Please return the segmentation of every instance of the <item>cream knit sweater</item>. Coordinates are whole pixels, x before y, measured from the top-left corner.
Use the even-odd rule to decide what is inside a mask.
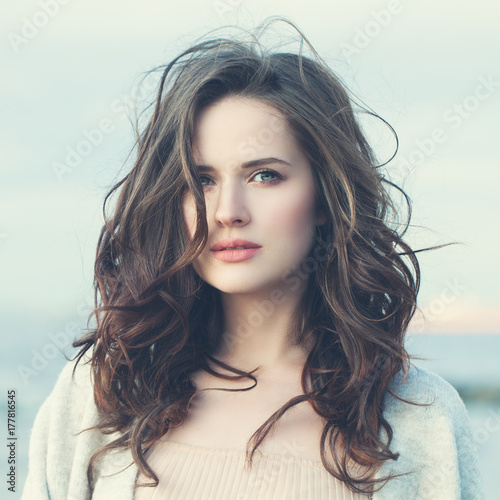
[[[376,477],[386,476],[388,472],[401,473],[414,469],[413,473],[390,481],[378,492],[374,493],[373,500],[483,500],[482,481],[468,413],[456,390],[445,380],[433,372],[412,365],[408,379],[402,382],[400,377],[395,380],[393,386],[402,397],[420,402],[435,402],[430,406],[417,406],[404,403],[387,394],[387,403],[384,415],[392,427],[394,434],[390,449],[400,453],[399,460],[385,462]],[[73,434],[96,423],[98,414],[94,402],[90,365],[84,364],[85,356],[77,367],[74,379],[71,375],[75,361],[68,362],[60,374],[53,390],[41,406],[35,419],[30,438],[28,474],[21,500],[133,500],[138,471],[129,449],[107,455],[99,465],[97,482],[92,497],[88,489],[86,472],[88,462],[93,453],[103,445],[115,439],[116,435],[102,435],[96,431]],[[336,496],[290,495],[290,487],[287,495],[278,493],[275,499],[337,500]],[[225,488],[221,485],[211,485],[212,493],[202,499],[222,500],[216,494]],[[314,481],[309,464],[304,464],[302,475],[306,481]],[[198,494],[192,498],[174,498],[170,500],[202,500]],[[259,499],[246,493],[240,498]],[[311,493],[315,485],[311,483]]]

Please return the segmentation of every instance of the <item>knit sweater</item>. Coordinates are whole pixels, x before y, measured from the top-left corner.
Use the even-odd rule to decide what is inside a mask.
[[[160,439],[153,445],[152,453],[147,453],[147,462],[159,476],[159,484],[156,488],[139,486],[135,494],[134,500],[212,500],[369,500],[370,495],[351,492],[345,484],[328,473],[320,460],[314,460],[290,454],[256,453],[251,471],[244,471],[245,451],[202,447]],[[151,479],[145,476],[138,475],[138,484],[151,483]]]
[[[418,406],[404,403],[386,393],[385,398],[384,415],[394,431],[390,449],[400,454],[398,461],[390,460],[385,462],[374,477],[385,477],[389,473],[396,474],[414,472],[391,480],[372,496],[373,500],[484,500],[483,486],[468,413],[457,391],[445,380],[431,371],[411,365],[409,376],[405,380],[399,373],[390,386],[400,397],[421,403],[433,403],[429,406]],[[87,481],[87,465],[92,454],[105,444],[115,440],[118,434],[105,435],[95,430],[75,434],[98,423],[98,413],[94,400],[91,368],[85,356],[78,364],[73,378],[72,371],[76,361],[69,361],[62,370],[53,389],[37,413],[30,436],[28,473],[21,500],[134,500],[137,491],[134,487],[141,476],[129,449],[115,450],[98,460],[97,475],[94,491],[91,496]],[[291,478],[299,475],[303,478],[298,487],[302,494],[288,486],[288,495],[277,493],[275,499],[333,500],[347,498],[333,493],[315,496],[306,492],[315,491],[315,481],[325,481],[326,470],[315,476],[308,461],[287,461],[282,457],[280,473]],[[210,494],[202,497],[199,492],[191,497],[167,497],[171,500],[221,500],[217,494],[225,485],[212,485]],[[220,459],[221,450],[212,453],[212,468],[215,458]],[[245,493],[234,498],[260,499]],[[192,448],[192,457],[199,456],[201,450]],[[382,428],[381,435],[385,443],[387,436]],[[220,476],[225,480],[236,480],[226,475]],[[290,467],[295,467],[293,476]]]

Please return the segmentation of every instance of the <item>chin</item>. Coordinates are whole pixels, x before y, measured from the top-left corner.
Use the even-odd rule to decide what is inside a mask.
[[[235,276],[231,279],[227,279],[223,280],[219,279],[209,280],[211,279],[205,279],[209,284],[221,292],[229,294],[252,294],[267,291],[274,287],[279,287],[279,282],[270,281],[268,277],[261,280],[255,279],[255,272],[251,279],[243,275]]]
[[[259,286],[250,286],[247,284],[239,282],[240,283],[212,283],[212,286],[220,291],[220,292],[230,294],[252,294],[267,289],[267,287]]]

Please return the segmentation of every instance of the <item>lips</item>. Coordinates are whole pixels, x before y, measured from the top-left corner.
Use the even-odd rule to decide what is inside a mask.
[[[261,246],[253,242],[247,240],[239,239],[223,239],[214,244],[211,250],[214,251],[221,251],[230,249],[245,248],[243,249],[256,248],[260,248]]]

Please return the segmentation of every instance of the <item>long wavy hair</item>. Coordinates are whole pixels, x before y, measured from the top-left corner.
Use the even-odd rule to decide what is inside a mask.
[[[326,470],[356,492],[372,491],[375,484],[395,477],[373,478],[384,461],[398,459],[399,453],[389,450],[393,432],[383,413],[386,391],[401,400],[390,384],[398,373],[406,377],[411,363],[403,344],[407,327],[415,312],[421,274],[416,254],[402,238],[411,219],[411,203],[404,191],[385,177],[355,115],[358,110],[381,117],[355,103],[343,83],[320,57],[294,23],[279,17],[298,31],[312,51],[311,58],[300,53],[275,52],[265,49],[255,36],[249,40],[228,37],[199,40],[159,70],[163,70],[150,118],[141,133],[136,125],[137,156],[132,168],[107,194],[103,205],[104,222],[97,245],[94,280],[96,325],[72,344],[80,348],[76,365],[92,346],[91,360],[94,383],[94,396],[101,420],[94,428],[106,434],[117,432],[120,437],[97,450],[91,458],[87,470],[90,490],[94,489],[93,464],[98,457],[115,449],[129,447],[139,470],[158,485],[158,477],[147,463],[143,454],[170,429],[184,422],[191,402],[198,393],[189,376],[199,368],[228,381],[249,378],[258,384],[255,375],[222,362],[212,356],[221,342],[223,313],[218,290],[199,278],[192,265],[207,241],[207,226],[203,187],[192,156],[193,133],[199,110],[229,96],[256,98],[275,107],[286,119],[298,143],[311,163],[319,202],[329,221],[318,228],[305,271],[308,287],[293,317],[291,332],[298,346],[313,343],[302,372],[302,394],[290,400],[271,416],[248,440],[245,466],[250,466],[256,449],[285,411],[306,400],[325,423],[320,442],[321,459]],[[183,221],[182,198],[190,190],[196,203],[197,223],[195,235],[190,239]],[[406,222],[389,193],[389,187],[404,195],[407,205]],[[115,190],[119,195],[111,217],[106,216],[106,201]],[[347,459],[367,469],[363,477],[351,475]],[[237,374],[226,376],[213,369],[209,361]],[[333,457],[333,465],[325,459],[327,446]],[[382,427],[387,432],[387,443],[379,437]]]

